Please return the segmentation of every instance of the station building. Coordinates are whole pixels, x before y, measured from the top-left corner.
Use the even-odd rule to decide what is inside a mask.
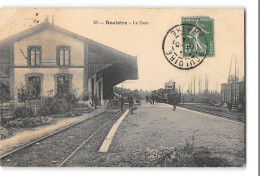
[[[90,99],[96,94],[99,99],[100,104],[105,105],[106,101],[113,97],[113,87],[118,84],[126,80],[134,80],[138,79],[138,75],[137,58],[74,33],[66,30],[48,22],[47,18],[45,22],[0,41],[0,81],[8,78],[9,82],[9,92],[11,100],[16,100],[15,92],[19,83],[31,82],[35,85],[36,93],[39,98],[51,90],[55,93],[61,92],[64,85],[76,88],[81,96],[89,95]]]

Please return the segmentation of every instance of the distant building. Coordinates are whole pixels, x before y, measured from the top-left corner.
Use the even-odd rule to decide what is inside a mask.
[[[18,84],[22,82],[31,82],[35,86],[37,95],[41,95],[52,89],[57,93],[63,90],[64,85],[70,87],[75,86],[81,95],[90,95],[90,98],[97,94],[101,104],[113,96],[113,87],[121,82],[130,79],[134,80],[138,79],[137,58],[96,42],[72,32],[68,31],[46,21],[45,22],[1,41],[0,42],[0,83],[4,83],[2,80],[8,79],[10,90],[9,89],[10,99],[15,100],[15,91]]]
[[[226,83],[222,83],[221,86],[221,100],[222,104],[227,106],[229,109],[230,110],[234,107],[239,109],[243,109],[244,111],[245,105],[245,84],[244,80],[239,81],[239,77],[238,77],[234,75],[230,75],[228,78],[228,82]]]

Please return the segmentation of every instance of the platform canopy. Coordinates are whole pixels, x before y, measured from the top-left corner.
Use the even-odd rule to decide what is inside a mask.
[[[103,77],[105,83],[106,83],[113,86],[118,84],[126,80],[134,80],[138,79],[138,75],[137,58],[126,54],[119,51],[103,45],[96,43],[90,43],[89,48],[89,77],[97,73],[98,77]]]

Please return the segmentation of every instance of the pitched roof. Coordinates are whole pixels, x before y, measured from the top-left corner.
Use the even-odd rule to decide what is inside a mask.
[[[100,62],[100,63],[105,60],[103,59],[107,60],[104,62],[114,63],[118,63],[123,62],[132,65],[134,69],[135,68],[136,72],[136,76],[137,74],[138,75],[137,64],[137,58],[110,47],[97,42],[67,30],[50,23],[49,23],[47,19],[46,21],[42,23],[9,37],[1,41],[0,42],[0,47],[8,46],[8,45],[20,40],[48,29],[56,31],[60,33],[71,37],[78,40],[82,41],[87,44],[89,45],[90,51],[94,53],[97,52],[101,54],[101,60],[95,57],[96,62]],[[91,62],[91,57],[90,59],[90,64]],[[138,78],[138,76],[137,75],[136,79]]]
[[[43,31],[47,29],[53,30],[63,34],[90,44],[93,47],[95,47],[103,49],[106,51],[114,53],[115,52],[120,55],[124,57],[129,57],[133,59],[134,58],[135,60],[135,57],[132,56],[115,49],[97,42],[92,40],[85,37],[72,32],[50,23],[49,24],[48,20],[44,20],[46,21],[42,23],[23,31],[9,37],[0,41],[0,46],[3,45],[10,44],[17,41],[21,40],[25,38]]]

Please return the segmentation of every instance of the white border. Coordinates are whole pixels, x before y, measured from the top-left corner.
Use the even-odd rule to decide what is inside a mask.
[[[256,175],[258,172],[258,102],[257,98],[258,96],[258,16],[258,0],[219,0],[215,1],[203,0],[182,0],[178,1],[168,0],[161,1],[143,0],[128,0],[124,1],[120,0],[114,0],[110,1],[102,0],[89,0],[91,1],[83,0],[74,1],[72,0],[68,1],[64,0],[16,0],[12,1],[8,0],[0,0],[0,6],[5,8],[12,7],[80,7],[135,7],[139,8],[143,7],[156,8],[246,8],[246,65],[247,73],[246,77],[247,85],[247,164],[245,168],[140,168],[89,168],[81,168],[73,169],[69,168],[65,169],[46,169],[32,168],[28,169],[24,168],[0,168],[0,175],[25,176],[37,174],[41,176],[52,175],[61,175],[65,176],[78,175],[76,176],[85,175],[93,175],[97,176],[102,175],[121,175],[148,175],[152,176],[163,175],[199,176],[215,176],[224,175],[235,176]]]

